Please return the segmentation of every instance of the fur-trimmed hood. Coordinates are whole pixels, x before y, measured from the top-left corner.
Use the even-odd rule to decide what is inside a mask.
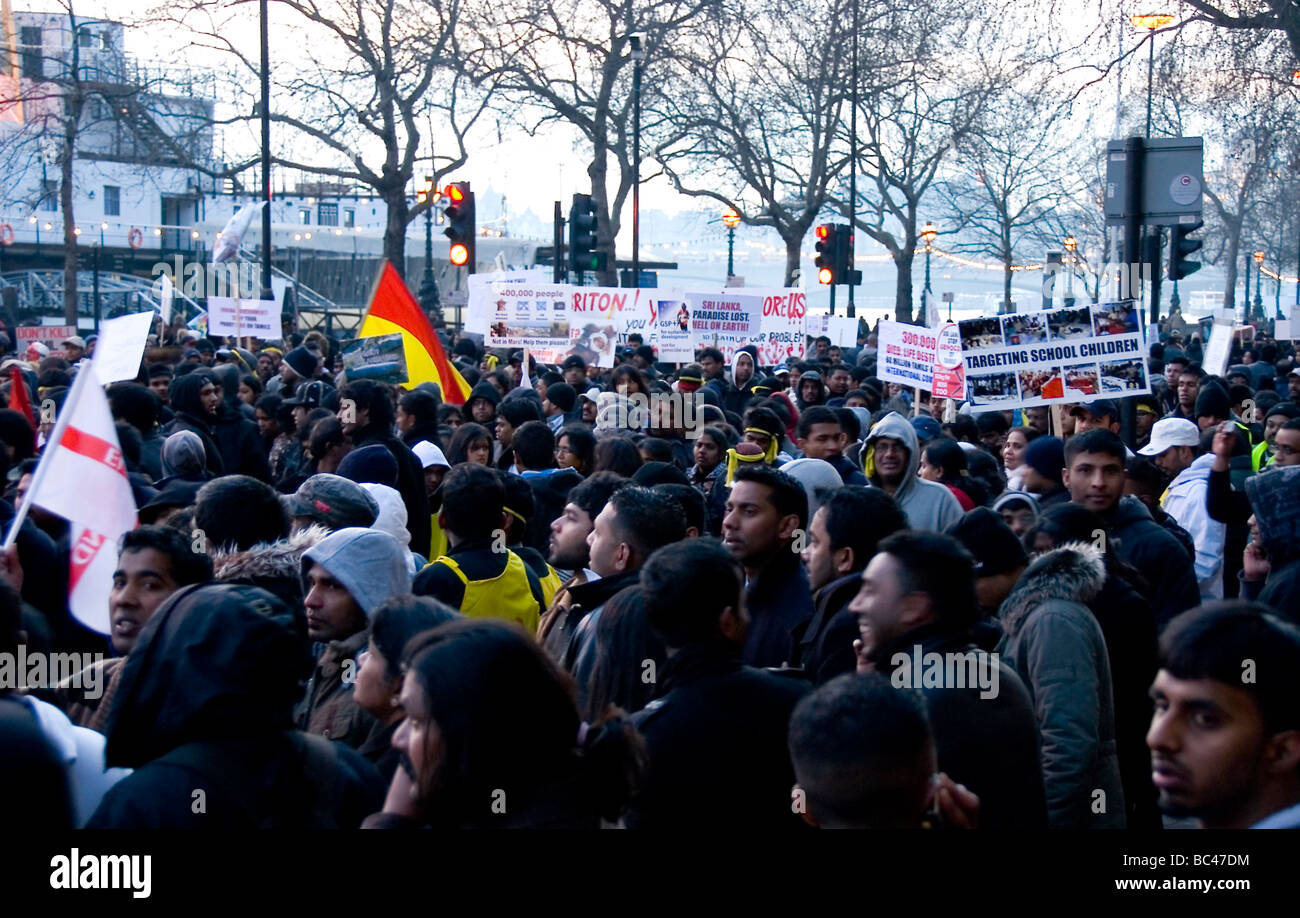
[[[1103,551],[1088,542],[1070,542],[1037,556],[1026,569],[1007,598],[1000,607],[999,618],[1007,634],[1014,637],[1031,613],[1046,601],[1066,601],[1087,605],[1104,587],[1107,575]]]
[[[296,583],[300,580],[302,554],[329,535],[330,530],[320,525],[312,525],[285,538],[272,543],[259,543],[245,550],[220,551],[213,555],[214,580],[223,582],[236,581],[250,581],[267,578],[286,578]]]

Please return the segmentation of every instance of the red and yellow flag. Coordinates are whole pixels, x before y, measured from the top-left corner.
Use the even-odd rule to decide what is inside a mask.
[[[430,322],[390,262],[384,261],[358,334],[362,338],[401,333],[403,340],[409,380],[406,387],[413,388],[426,380],[439,384],[445,403],[464,405],[471,388],[449,360]]]

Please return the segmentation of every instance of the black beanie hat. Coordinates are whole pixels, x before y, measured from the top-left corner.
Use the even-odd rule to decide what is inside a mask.
[[[1230,415],[1230,401],[1229,396],[1220,386],[1210,383],[1201,386],[1196,399],[1194,413],[1195,418],[1210,416],[1221,419],[1227,419]]]
[[[563,412],[567,413],[573,409],[577,399],[577,392],[570,384],[560,382],[549,385],[546,390],[546,399]]]
[[[960,542],[976,559],[976,577],[987,577],[1009,572],[1028,563],[1028,556],[1020,541],[998,513],[986,507],[978,507],[969,511],[950,528],[948,533]]]
[[[1063,441],[1059,437],[1049,436],[1041,436],[1029,443],[1022,454],[1024,462],[1049,481],[1060,482],[1065,465]]]

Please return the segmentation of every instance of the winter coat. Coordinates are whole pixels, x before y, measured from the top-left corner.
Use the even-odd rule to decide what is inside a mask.
[[[1162,628],[1173,617],[1200,604],[1200,592],[1197,586],[1192,558],[1174,536],[1156,523],[1147,509],[1136,497],[1126,496],[1121,499],[1109,521],[1110,534],[1115,542],[1114,549],[1122,560],[1134,567],[1145,577],[1150,585],[1148,598],[1156,615],[1157,628]]]
[[[226,829],[354,827],[383,804],[384,786],[375,768],[354,750],[292,729],[292,707],[311,665],[303,609],[289,609],[269,592],[246,586],[204,585],[181,588],[154,613],[129,656],[107,723],[106,765],[132,767],[136,770],[111,789],[87,826],[93,828],[203,828]]]
[[[814,596],[814,615],[804,626],[797,626],[792,635],[794,643],[790,665],[801,667],[806,675],[815,685],[820,685],[841,674],[855,671],[857,658],[852,644],[859,636],[857,616],[847,608],[860,590],[862,570],[857,570],[824,585]]]
[[[647,741],[649,772],[624,817],[628,828],[661,829],[794,829],[800,824],[791,807],[790,796],[794,778],[787,742],[789,719],[797,702],[810,689],[806,681],[741,665],[736,647],[718,637],[714,642],[680,649],[661,667],[656,698],[631,718]]]
[[[901,441],[908,451],[907,468],[902,481],[892,496],[907,517],[910,528],[916,530],[945,531],[963,515],[960,504],[946,486],[920,478],[917,473],[920,460],[919,442],[915,429],[901,414],[892,411],[873,426],[867,438],[863,458],[864,472],[871,486],[881,487],[880,479],[874,472],[874,444],[882,437]]]
[[[780,667],[789,662],[794,654],[793,630],[813,617],[814,609],[810,586],[799,555],[790,550],[779,550],[776,556],[747,584],[745,600],[750,621],[741,655],[742,663],[757,667]]]
[[[180,430],[189,430],[196,434],[203,443],[207,470],[215,476],[226,474],[222,453],[215,439],[213,425],[216,418],[204,411],[199,393],[205,385],[212,381],[207,375],[192,372],[175,380],[171,388],[171,404],[174,414],[173,420],[162,428],[162,434],[166,437]]]
[[[1204,454],[1176,476],[1170,484],[1162,501],[1162,508],[1191,535],[1194,546],[1194,568],[1201,600],[1206,601],[1224,598],[1223,574],[1225,551],[1226,526],[1210,517],[1207,506],[1208,479],[1215,457],[1211,454]]]
[[[358,657],[368,644],[368,630],[364,629],[344,639],[330,642],[322,653],[310,678],[303,698],[295,710],[295,722],[298,729],[340,742],[354,749],[360,748],[384,730],[384,726],[370,712],[358,705],[353,696],[356,675],[360,667]]]
[[[215,551],[213,555],[214,581],[258,587],[274,594],[291,609],[302,609],[304,597],[301,574],[302,555],[328,535],[330,531],[321,525],[311,525],[273,543],[258,543],[245,550],[224,549]]]
[[[355,430],[352,435],[354,448],[359,448],[370,443],[378,443],[386,447],[396,460],[398,468],[398,478],[396,488],[401,495],[407,510],[407,525],[411,535],[410,545],[422,548],[432,543],[431,520],[423,466],[412,450],[389,432],[374,423],[366,427]]]
[[[748,350],[737,350],[733,356],[730,371],[731,377],[729,390],[721,394],[724,410],[743,415],[745,407],[754,395],[753,388],[759,379],[756,362],[753,355]],[[748,364],[749,376],[737,382],[737,369],[742,362]]]
[[[1041,829],[1047,825],[1047,810],[1040,761],[1040,734],[1030,694],[1020,676],[1004,661],[975,647],[967,632],[936,622],[906,632],[874,653],[875,666],[897,687],[919,689],[925,697],[935,738],[938,769],[980,797],[980,827],[997,829]],[[945,664],[945,676],[936,684],[925,655],[936,653]],[[947,682],[947,661],[952,658],[963,665],[953,668],[954,683]],[[997,665],[995,688],[991,666]]]
[[[214,426],[214,438],[221,453],[226,474],[241,474],[250,476],[269,483],[271,479],[269,466],[256,423],[248,418],[242,409],[248,407],[238,399],[239,373],[237,368],[232,365],[225,365],[214,371],[222,387],[223,397]]]
[[[999,615],[1005,634],[998,651],[1023,680],[1032,700],[1042,739],[1041,763],[1051,828],[1122,828],[1127,824],[1117,749],[1111,670],[1103,633],[1087,603],[1096,597],[1105,583],[1106,569],[1100,550],[1086,543],[1070,543],[1041,555],[1030,564],[1000,608]]]
[[[638,584],[639,571],[635,570],[600,579],[569,590],[570,604],[569,616],[577,616],[570,641],[565,653],[564,664],[575,680],[580,711],[586,709],[587,693],[596,660],[596,637],[599,620],[606,602],[623,589]]]

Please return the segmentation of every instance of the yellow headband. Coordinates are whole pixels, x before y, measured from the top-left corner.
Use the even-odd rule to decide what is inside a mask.
[[[779,438],[771,433],[763,429],[754,427],[746,427],[743,432],[751,432],[768,437],[768,444],[762,457],[763,461],[770,463],[774,462],[778,454]]]
[[[518,512],[507,506],[503,506],[503,510],[526,525],[528,521]]]
[[[679,381],[690,382],[702,384],[704,380],[700,377],[696,376],[689,376],[683,375],[678,377]]]
[[[499,362],[499,357],[496,355],[490,354],[486,356],[486,360],[489,370],[494,370]]]
[[[739,463],[762,463],[768,461],[766,454],[750,455],[742,455],[734,448],[727,450],[727,460],[725,486],[731,488]]]

